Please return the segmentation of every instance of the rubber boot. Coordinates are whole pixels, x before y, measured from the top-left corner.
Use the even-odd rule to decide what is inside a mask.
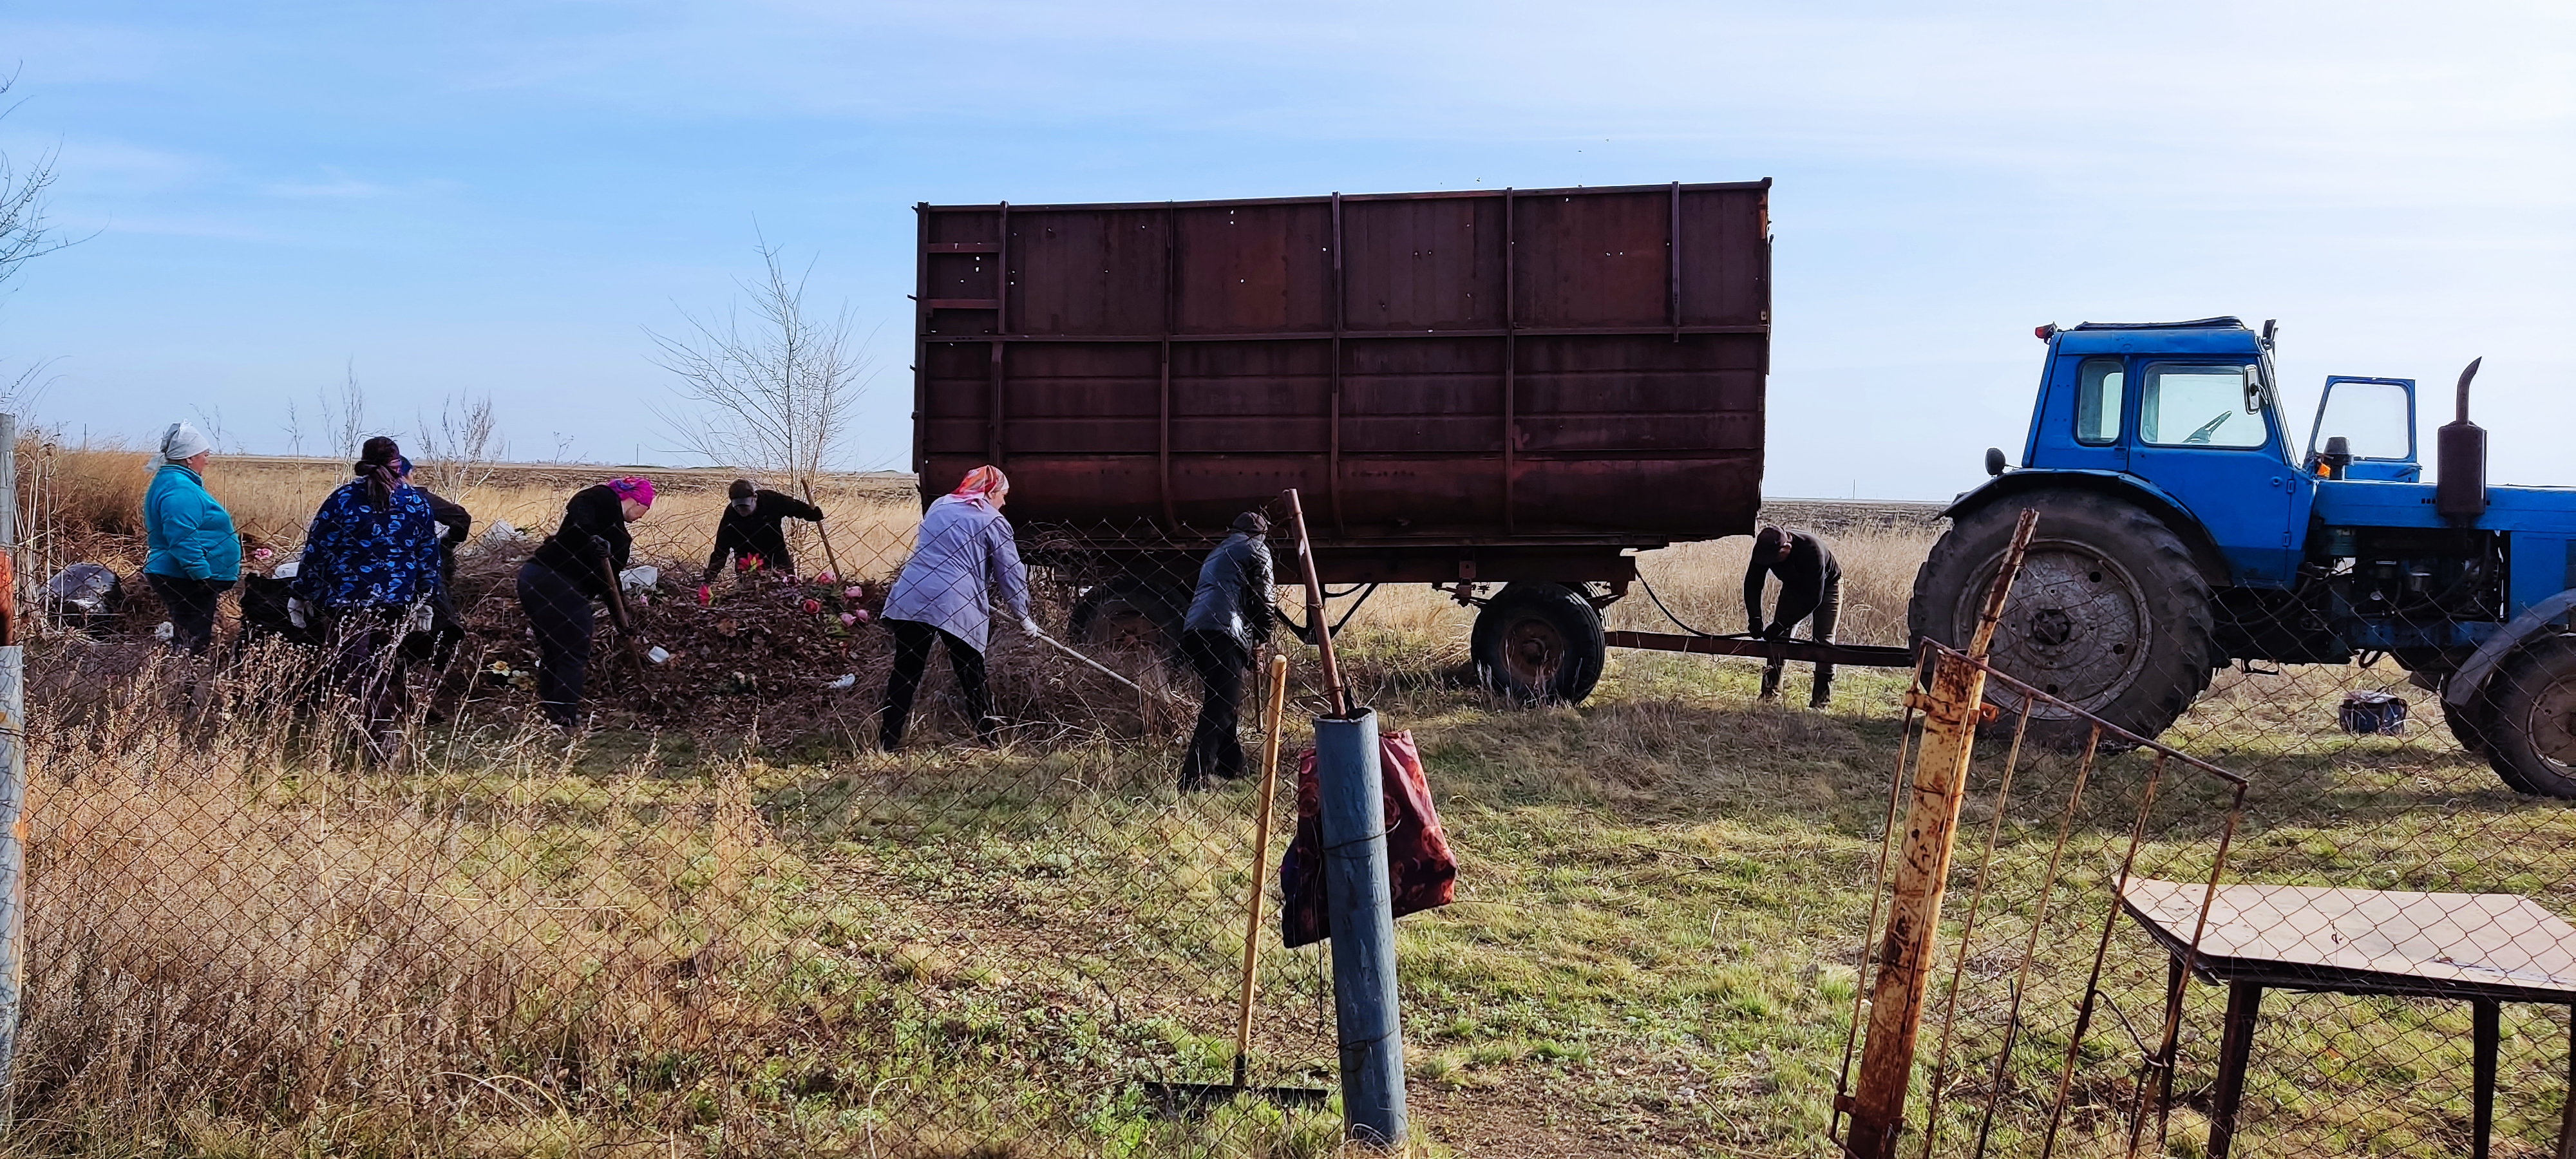
[[[1782,665],[1766,666],[1763,674],[1759,699],[1766,701],[1778,700],[1783,671]]]
[[[1811,709],[1823,709],[1828,707],[1830,703],[1833,674],[1830,669],[1819,668],[1814,678],[1809,705]]]

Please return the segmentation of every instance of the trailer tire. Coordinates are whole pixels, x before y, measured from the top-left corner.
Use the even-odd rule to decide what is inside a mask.
[[[1068,626],[1070,637],[1090,648],[1177,655],[1187,598],[1150,581],[1129,577],[1112,580],[1089,588],[1076,601],[1069,615]]]
[[[1997,671],[2039,688],[2140,737],[2156,738],[2205,690],[2222,655],[2216,650],[2212,590],[2182,539],[2159,519],[2132,504],[2090,492],[2054,490],[1997,502],[1956,518],[1918,571],[1908,616],[1911,633],[1957,647],[1966,646],[2025,504],[2040,510],[2033,540],[1988,654]],[[2093,729],[2083,718],[2041,701],[2030,710],[2029,739],[2062,750],[2087,745]],[[2012,729],[2027,697],[2000,683],[1988,683],[1986,696],[2004,709],[1993,729]],[[2104,738],[2105,747],[2128,747],[2115,738]]]
[[[1580,703],[1595,688],[1607,657],[1604,630],[1598,613],[1580,593],[1566,586],[1548,582],[1516,581],[1508,584],[1482,607],[1471,632],[1471,655],[1482,683],[1494,691],[1526,703]]]
[[[2524,646],[2494,673],[2480,695],[2488,709],[2485,734],[2490,765],[2510,788],[2527,795],[2576,800],[2576,635],[2560,634],[2544,637]]]

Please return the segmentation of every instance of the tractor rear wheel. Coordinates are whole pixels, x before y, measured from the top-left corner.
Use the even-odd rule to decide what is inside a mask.
[[[2483,694],[2489,710],[2484,732],[2490,764],[2506,784],[2520,793],[2566,799],[2576,798],[2576,635],[2562,634],[2543,638],[2521,649],[2493,674]]]
[[[1579,703],[1595,688],[1606,660],[1606,645],[1600,615],[1579,592],[1553,582],[1513,581],[1483,605],[1471,632],[1471,654],[1479,675],[1489,688],[1518,700],[1539,703]]]
[[[2219,656],[2215,648],[2212,592],[2183,541],[2161,521],[2134,505],[2088,492],[2045,492],[1995,503],[1956,519],[1919,570],[1908,615],[1912,634],[1956,647],[1966,646],[2012,537],[2021,507],[2037,507],[2040,519],[1988,656],[1995,669],[2142,737],[2156,738],[2206,689]],[[2093,730],[2083,718],[2043,699],[2030,705],[2029,738],[2057,748],[2083,747]],[[2012,728],[2027,698],[2008,686],[1990,682],[1985,695],[2005,710],[1996,728]]]

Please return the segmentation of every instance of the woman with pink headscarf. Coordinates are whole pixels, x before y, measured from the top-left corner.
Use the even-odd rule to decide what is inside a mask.
[[[563,523],[523,565],[517,578],[517,594],[533,628],[539,652],[537,682],[541,707],[551,722],[566,729],[576,725],[595,621],[591,600],[620,598],[614,578],[627,567],[632,543],[626,524],[642,516],[654,502],[655,488],[648,478],[628,475],[583,489],[567,502]]]
[[[943,642],[980,741],[993,743],[998,722],[992,715],[985,680],[984,654],[989,642],[992,596],[997,588],[1003,604],[1027,632],[1037,633],[1029,614],[1029,586],[1010,523],[1000,513],[1010,484],[999,468],[987,465],[970,471],[955,490],[930,504],[916,533],[916,547],[889,592],[881,613],[897,645],[881,714],[881,748],[899,748],[933,642]]]

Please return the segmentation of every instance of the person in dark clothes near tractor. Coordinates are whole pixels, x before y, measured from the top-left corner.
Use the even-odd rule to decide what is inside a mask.
[[[1246,676],[1251,669],[1255,651],[1269,638],[1276,620],[1273,589],[1273,560],[1266,541],[1270,524],[1260,511],[1245,511],[1232,522],[1230,536],[1205,558],[1183,624],[1181,646],[1202,682],[1204,694],[1192,740],[1179,777],[1183,791],[1203,787],[1211,777],[1235,780],[1246,775],[1244,752],[1239,736],[1239,712]]]
[[[567,502],[563,522],[518,571],[516,592],[534,632],[539,652],[537,683],[541,708],[550,722],[565,729],[576,727],[595,623],[592,599],[621,600],[616,577],[626,568],[633,543],[626,524],[645,515],[655,497],[651,480],[629,475],[583,489]]]
[[[746,478],[731,483],[727,507],[720,520],[702,582],[712,584],[730,555],[738,571],[747,574],[756,568],[790,576],[798,574],[783,532],[782,521],[791,518],[820,523],[825,514],[817,507],[781,493],[756,487]]]
[[[1840,606],[1840,571],[1830,549],[1817,536],[1766,525],[1757,535],[1743,586],[1749,632],[1771,641],[1785,641],[1800,621],[1812,619],[1809,640],[1831,644]],[[1822,708],[1828,705],[1834,665],[1819,662],[1815,667],[1809,707]],[[1773,659],[1765,667],[1760,694],[1764,700],[1777,699],[1785,662]],[[1764,626],[1761,603],[1765,582],[1770,575],[1781,579],[1781,591],[1768,628]]]

